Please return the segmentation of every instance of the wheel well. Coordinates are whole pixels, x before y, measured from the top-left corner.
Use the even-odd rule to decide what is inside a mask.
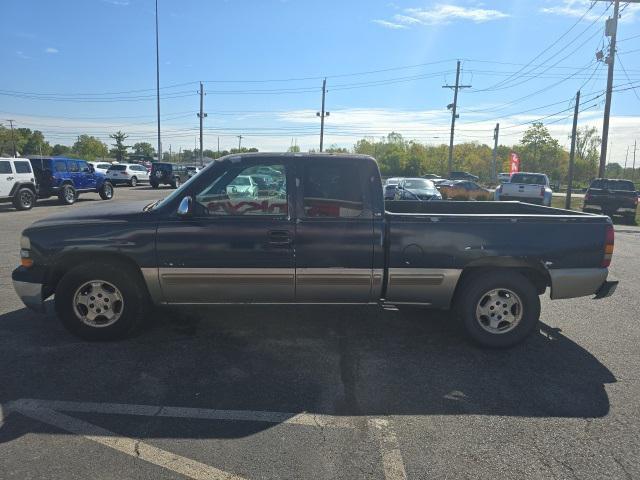
[[[15,184],[11,191],[9,196],[16,196],[20,189],[24,188],[28,188],[29,189],[35,194],[37,193],[35,185],[31,183],[17,183],[19,184]]]
[[[140,268],[138,264],[131,258],[121,254],[89,251],[87,252],[74,252],[63,256],[56,261],[55,265],[52,269],[47,282],[47,288],[50,293],[54,293],[59,282],[66,273],[75,267],[85,263],[97,263],[104,262],[110,265],[119,264],[124,268],[130,270],[132,274],[136,276],[138,280],[144,288],[148,296],[149,293]]]
[[[484,273],[500,271],[511,272],[515,272],[519,273],[529,280],[534,286],[539,295],[543,294],[548,286],[551,286],[551,280],[547,271],[540,265],[522,263],[521,265],[516,263],[510,266],[504,265],[483,265],[471,266],[464,269],[458,281],[454,295],[454,299],[461,289],[465,282],[476,276]]]

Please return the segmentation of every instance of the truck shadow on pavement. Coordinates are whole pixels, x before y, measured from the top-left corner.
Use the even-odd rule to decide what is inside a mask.
[[[179,314],[155,313],[153,325],[134,338],[112,343],[88,343],[67,334],[53,315],[37,315],[23,309],[0,315],[0,405],[24,398],[71,401],[185,407],[245,411],[289,412],[292,416],[303,412],[350,417],[398,415],[483,415],[533,417],[602,417],[610,411],[605,384],[617,381],[611,372],[590,353],[556,330],[542,323],[540,332],[518,347],[503,351],[480,349],[465,341],[452,318],[447,313],[414,309],[388,311],[366,307],[299,307],[222,307]],[[273,424],[257,422],[202,421],[152,417],[139,418],[111,416],[109,428],[122,433],[158,438],[239,438],[270,428]],[[34,431],[60,433],[56,429],[11,413],[0,424],[0,443]]]

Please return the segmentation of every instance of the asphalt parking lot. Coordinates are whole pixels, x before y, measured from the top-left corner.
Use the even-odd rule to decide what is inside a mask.
[[[0,204],[0,478],[99,479],[247,478],[372,479],[433,478],[640,478],[640,228],[619,226],[611,272],[621,283],[614,297],[597,301],[585,298],[552,302],[544,297],[540,333],[522,345],[507,351],[485,351],[467,343],[448,314],[419,309],[385,310],[367,307],[230,307],[154,313],[153,326],[135,338],[113,343],[86,343],[65,332],[51,311],[45,316],[27,311],[13,291],[9,274],[18,261],[20,231],[32,221],[56,212],[98,202],[110,205],[91,193],[69,208],[47,200],[26,213]],[[158,198],[171,190],[118,187],[113,202]]]

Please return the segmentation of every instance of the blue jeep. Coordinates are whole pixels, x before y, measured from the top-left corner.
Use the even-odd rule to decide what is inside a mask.
[[[30,159],[36,179],[39,198],[48,198],[52,196],[57,196],[63,204],[71,205],[76,201],[80,193],[93,192],[98,193],[103,200],[107,200],[113,198],[113,186],[104,174],[95,171],[93,167],[85,160],[62,157],[34,157]]]

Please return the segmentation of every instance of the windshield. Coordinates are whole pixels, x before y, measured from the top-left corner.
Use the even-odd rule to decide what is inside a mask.
[[[404,182],[404,187],[410,189],[418,189],[427,190],[435,188],[433,181],[422,179],[409,179]]]
[[[546,185],[547,181],[546,177],[544,175],[528,174],[519,174],[517,173],[511,176],[510,183],[515,183],[535,185]]]

